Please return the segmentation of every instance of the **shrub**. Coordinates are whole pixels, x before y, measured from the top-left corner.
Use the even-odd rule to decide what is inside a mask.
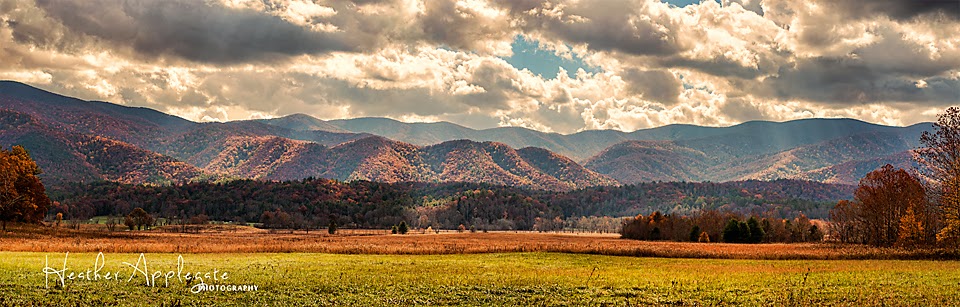
[[[703,232],[699,235],[698,242],[703,243],[710,243],[710,238],[708,233],[707,232]]]
[[[332,235],[336,233],[338,226],[336,222],[336,221],[331,219],[331,220],[328,226],[328,233]]]
[[[208,223],[209,222],[209,218],[207,215],[203,214],[199,214],[199,215],[194,216],[189,219],[189,223],[195,225],[204,225]]]

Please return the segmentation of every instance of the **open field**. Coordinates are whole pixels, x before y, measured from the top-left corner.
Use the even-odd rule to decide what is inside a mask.
[[[134,232],[105,232],[85,226],[77,230],[15,225],[0,235],[0,305],[143,305],[187,306],[220,305],[386,306],[391,305],[568,305],[632,306],[637,305],[899,305],[960,305],[960,261],[901,260],[915,258],[956,258],[954,253],[872,248],[863,246],[823,244],[744,244],[647,242],[619,239],[616,234],[503,232],[388,235],[380,231],[344,230],[336,236],[320,232],[273,232],[249,227],[209,226],[196,233],[177,233],[158,230]],[[207,272],[216,270],[230,274],[228,280],[204,281],[208,284],[257,286],[256,292],[191,291],[198,281],[178,278],[184,272]],[[119,272],[120,281],[65,280],[65,287],[58,286],[57,273],[44,274],[44,269],[61,270],[66,256],[68,272],[82,273],[95,267],[98,252],[104,252],[102,272]],[[146,267],[147,274],[160,271],[153,287],[133,267]],[[143,252],[146,265],[141,266],[138,255]],[[183,255],[183,265],[178,268],[177,257]]]
[[[736,244],[638,241],[621,239],[615,234],[575,233],[498,232],[482,233],[415,233],[404,235],[390,235],[378,230],[343,230],[337,235],[329,235],[322,231],[304,232],[273,232],[249,227],[227,226],[211,226],[198,233],[174,233],[155,230],[134,232],[55,229],[48,227],[15,226],[0,236],[0,251],[53,252],[158,253],[271,253],[298,252],[352,254],[443,254],[529,252],[550,252],[626,256],[686,258],[743,259],[958,259],[957,251],[929,250],[885,249],[854,245],[822,244]]]
[[[606,305],[610,306],[645,305],[864,305],[942,306],[960,304],[960,262],[881,260],[758,260],[646,258],[552,253],[504,253],[461,255],[348,255],[301,253],[184,254],[184,271],[209,271],[215,269],[229,274],[227,281],[209,283],[258,286],[257,292],[210,292],[192,293],[188,284],[173,277],[165,287],[162,276],[153,287],[148,287],[141,275],[128,283],[125,279],[135,271],[120,262],[137,263],[138,254],[105,254],[104,271],[120,271],[121,281],[66,281],[66,287],[45,288],[43,270],[45,256],[59,269],[62,265],[64,253],[0,252],[0,305],[73,305],[77,303],[93,305],[232,305],[353,305],[368,306],[391,305]],[[145,254],[151,270],[175,271],[177,254]],[[69,253],[68,268],[77,271],[90,269],[96,261],[96,253]]]

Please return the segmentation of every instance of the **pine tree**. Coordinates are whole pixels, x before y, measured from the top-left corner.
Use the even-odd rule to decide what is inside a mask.
[[[748,226],[746,222],[740,221],[739,221],[737,227],[738,225],[739,231],[739,237],[736,242],[742,243],[746,243],[750,242],[751,235],[751,231],[749,226]]]
[[[739,242],[741,237],[739,223],[736,219],[731,219],[724,228],[722,235],[723,242],[732,243]]]
[[[754,217],[750,217],[746,223],[748,227],[750,235],[749,236],[749,243],[758,243],[762,242],[765,236],[765,233],[758,220]]]
[[[693,242],[697,242],[701,232],[700,226],[696,225],[691,229],[691,231],[689,235],[689,241]]]

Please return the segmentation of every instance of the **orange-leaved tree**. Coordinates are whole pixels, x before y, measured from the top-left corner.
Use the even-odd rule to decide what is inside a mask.
[[[7,222],[16,221],[36,223],[42,220],[51,202],[45,193],[45,189],[37,175],[41,173],[40,169],[30,157],[28,152],[20,145],[13,147],[9,150],[0,149],[0,223],[5,232]]]
[[[855,201],[854,205],[859,207],[856,211],[860,216],[859,221],[866,243],[877,246],[890,246],[896,244],[920,244],[927,243],[930,238],[924,231],[931,229],[930,224],[932,219],[925,189],[917,178],[903,169],[896,169],[888,164],[883,167],[867,174],[860,182],[859,186],[855,192]],[[916,224],[904,226],[904,222]]]

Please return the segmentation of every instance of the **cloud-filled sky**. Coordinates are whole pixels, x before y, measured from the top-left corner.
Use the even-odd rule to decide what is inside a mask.
[[[881,124],[904,125],[931,120],[947,106],[960,105],[960,0],[737,0],[707,1],[607,0],[0,0],[0,79],[19,81],[70,96],[152,108],[201,122],[273,117],[302,112],[319,118],[387,117],[407,121],[448,121],[478,129],[502,126],[520,126],[543,131],[567,133],[590,129],[633,130],[675,123],[722,126],[753,120],[785,120],[815,117],[848,117]]]

